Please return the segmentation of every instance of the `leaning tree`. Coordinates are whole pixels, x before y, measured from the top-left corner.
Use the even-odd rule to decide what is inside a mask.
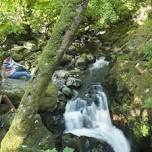
[[[45,101],[42,105],[42,101],[41,98],[45,93],[48,87],[52,75],[59,64],[61,60],[63,55],[68,48],[72,42],[74,35],[78,28],[82,17],[82,15],[87,5],[89,0],[65,0],[65,3],[61,11],[61,14],[59,19],[54,27],[51,37],[43,51],[42,55],[39,59],[37,67],[33,76],[30,81],[23,97],[20,104],[16,114],[9,130],[5,136],[1,143],[1,147],[0,151],[3,152],[17,152],[22,151],[21,148],[22,145],[26,139],[35,121],[35,118],[37,113],[40,106],[45,105]]]

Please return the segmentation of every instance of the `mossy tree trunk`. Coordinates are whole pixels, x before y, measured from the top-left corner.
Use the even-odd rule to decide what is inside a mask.
[[[44,49],[42,54],[39,60],[37,68],[33,77],[30,81],[28,86],[23,97],[20,105],[13,121],[9,130],[4,138],[1,143],[1,147],[0,151],[3,152],[16,152],[21,151],[22,144],[23,144],[31,129],[36,120],[36,115],[39,108],[42,103],[41,98],[45,93],[49,83],[52,75],[60,62],[64,53],[68,48],[72,41],[74,35],[80,23],[81,19],[81,17],[87,5],[89,0],[66,0],[59,19],[55,26],[54,27],[51,38]]]

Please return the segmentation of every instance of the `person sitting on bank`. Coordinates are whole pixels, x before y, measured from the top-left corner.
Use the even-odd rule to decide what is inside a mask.
[[[3,66],[4,72],[6,77],[10,78],[15,79],[25,78],[25,80],[29,80],[31,76],[30,75],[30,74],[26,68],[22,65],[17,63],[10,57],[9,53],[5,53],[4,56]]]

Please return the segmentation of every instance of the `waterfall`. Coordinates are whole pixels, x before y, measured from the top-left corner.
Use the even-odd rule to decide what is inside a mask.
[[[98,83],[96,84],[90,85],[84,97],[81,97],[78,95],[73,98],[67,103],[64,116],[65,122],[65,126],[66,128],[65,133],[71,133],[77,136],[84,136],[96,138],[96,139],[107,142],[112,147],[115,152],[130,152],[130,146],[126,138],[120,129],[116,128],[112,123],[110,116],[106,94],[104,92],[102,86]],[[92,75],[94,75],[96,70],[98,70],[104,66],[108,64],[109,63],[103,59],[105,58],[102,58],[98,60],[89,68],[91,76]]]

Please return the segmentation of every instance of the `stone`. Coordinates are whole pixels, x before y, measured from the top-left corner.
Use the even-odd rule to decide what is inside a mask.
[[[72,93],[73,94],[71,89],[65,86],[65,87],[62,88],[62,91],[64,95],[68,97],[72,97]]]
[[[38,50],[38,48],[35,43],[29,41],[24,43],[24,48],[33,52]]]
[[[64,55],[60,64],[62,66],[63,66],[71,62],[72,60],[72,56],[70,55],[64,54]]]
[[[94,63],[96,60],[95,56],[94,56],[91,54],[87,54],[87,59],[88,63]]]
[[[80,140],[80,137],[75,136],[71,134],[66,134],[62,136],[62,145],[65,147],[69,147],[75,149],[76,151],[80,151],[81,147],[80,149],[80,142],[79,144]]]
[[[0,94],[4,94],[8,96],[11,100],[12,102],[15,106],[19,105],[19,104],[24,93],[24,91],[26,88],[28,82],[23,80],[11,79],[6,79],[5,82],[3,82],[0,86]],[[45,94],[44,92],[44,95],[41,100],[45,101],[45,104],[40,105],[40,110],[45,110],[51,108],[53,109],[56,105],[57,104],[58,90],[56,86],[51,84],[50,82],[47,89]],[[5,111],[7,107],[1,107],[0,110],[1,110]]]
[[[68,77],[69,73],[68,71],[64,70],[59,70],[55,71],[52,77],[52,83],[56,85],[58,88],[59,89],[61,90],[65,85],[67,77]]]
[[[11,50],[16,52],[17,53],[21,52],[25,49],[24,46],[14,45],[12,49],[11,47]]]
[[[82,85],[82,81],[79,79],[71,77],[69,77],[66,82],[66,85],[69,87],[78,88]]]
[[[65,96],[60,90],[58,93],[58,101],[61,102],[66,102],[67,101]]]
[[[69,72],[65,70],[58,70],[54,72],[52,79],[55,77],[60,78],[66,78],[68,76]]]
[[[24,93],[25,88],[27,85],[27,81],[22,80],[10,79],[6,79],[0,86],[0,94],[4,94],[6,95],[12,100],[13,104],[17,105],[19,104],[22,97]]]
[[[75,56],[78,55],[78,52],[77,48],[73,45],[72,44],[66,52],[66,54]]]
[[[90,37],[89,37],[87,42],[86,40],[86,46],[85,46],[89,51],[90,53],[95,54],[100,50],[100,48],[102,45],[101,41],[95,37]]]
[[[12,54],[12,58],[16,61],[20,61],[23,60],[23,55],[19,54],[15,52]]]
[[[88,66],[87,61],[87,55],[84,53],[77,59],[76,64],[75,66],[80,69],[83,70],[85,70],[87,67]]]

